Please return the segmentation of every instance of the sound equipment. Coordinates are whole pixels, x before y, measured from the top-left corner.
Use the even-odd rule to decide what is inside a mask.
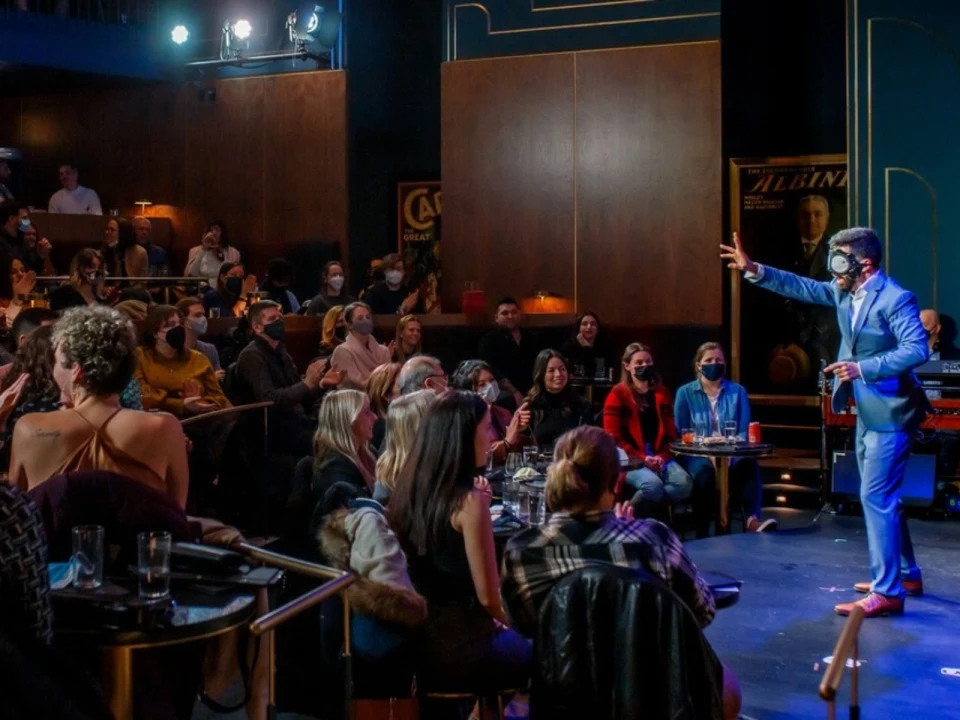
[[[912,454],[908,457],[904,479],[900,491],[903,505],[916,507],[930,507],[933,503],[935,494],[937,455],[926,455]],[[857,464],[855,451],[834,451],[833,456],[833,466],[831,490],[832,494],[859,502],[861,479]]]
[[[919,377],[928,377],[941,378],[946,375],[948,379],[960,379],[960,360],[931,360],[917,367],[914,372]]]

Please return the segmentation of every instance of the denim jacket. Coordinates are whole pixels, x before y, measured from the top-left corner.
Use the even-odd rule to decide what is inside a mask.
[[[697,379],[679,388],[676,395],[674,406],[675,423],[679,433],[684,429],[691,429],[700,423],[708,430],[708,434],[714,434],[719,430],[722,435],[723,423],[729,420],[735,420],[738,427],[737,431],[740,436],[746,438],[750,417],[750,407],[747,393],[744,387],[725,378],[722,383],[717,406],[717,419],[718,429],[711,421],[710,400]]]

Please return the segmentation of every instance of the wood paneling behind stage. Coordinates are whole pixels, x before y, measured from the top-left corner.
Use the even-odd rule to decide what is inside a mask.
[[[627,327],[654,325],[719,326],[722,322],[722,266],[716,253],[722,234],[720,100],[720,44],[712,42],[446,63],[442,75],[442,146],[444,203],[444,308],[458,309],[464,281],[479,280],[491,304],[502,294],[525,296],[538,289],[577,298],[577,310],[596,310],[605,323]]]
[[[502,295],[529,296],[536,290],[547,290],[572,298],[574,281],[573,253],[574,241],[574,55],[564,54],[444,64],[442,68],[442,171],[444,200],[442,256],[443,260],[443,308],[451,310],[458,308],[465,281],[478,281],[492,304]]]
[[[259,273],[268,258],[293,253],[307,241],[320,239],[339,244],[341,257],[347,257],[348,228],[346,74],[342,72],[314,72],[217,81],[209,86],[216,90],[216,100],[201,102],[193,85],[156,85],[127,87],[103,92],[17,98],[0,100],[1,129],[9,129],[0,141],[23,151],[21,200],[45,209],[49,196],[58,189],[57,164],[66,161],[80,165],[82,184],[98,190],[105,212],[112,207],[127,215],[139,211],[132,203],[145,197],[155,204],[147,213],[172,217],[175,226],[174,271],[182,271],[188,249],[198,243],[205,222],[218,218],[228,225],[232,239]]]

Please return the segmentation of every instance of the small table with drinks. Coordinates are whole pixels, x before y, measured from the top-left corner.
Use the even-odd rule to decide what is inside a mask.
[[[728,422],[724,424],[724,436],[706,436],[702,429],[691,430],[683,429],[680,442],[671,444],[671,451],[678,455],[705,457],[711,459],[715,465],[718,497],[718,534],[725,534],[729,532],[729,460],[741,457],[765,457],[775,454],[775,445],[760,442],[760,430],[758,422],[750,424],[747,440],[737,436],[736,423]]]

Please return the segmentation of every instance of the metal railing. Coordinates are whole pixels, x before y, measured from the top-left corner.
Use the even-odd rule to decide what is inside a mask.
[[[143,25],[156,24],[159,19],[159,0],[0,0],[0,8],[40,14],[68,19],[115,25]]]

